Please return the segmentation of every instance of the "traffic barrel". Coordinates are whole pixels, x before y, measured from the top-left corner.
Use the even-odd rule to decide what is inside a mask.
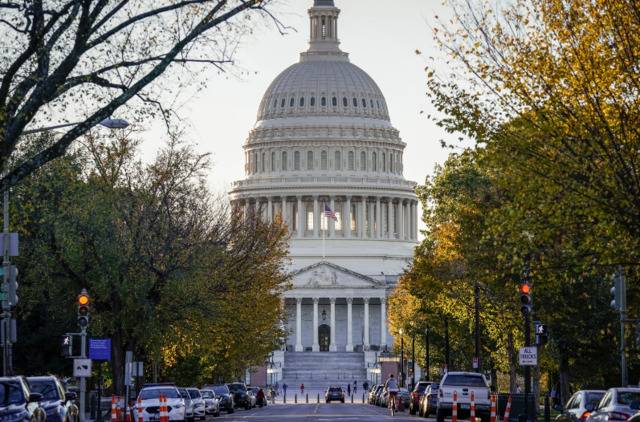
[[[496,406],[496,395],[491,395],[490,398],[491,402],[490,417],[490,422],[496,422],[496,415],[497,411]]]
[[[509,422],[509,418],[511,410],[512,402],[512,397],[513,396],[509,395],[505,411],[504,416],[504,422]]]
[[[473,390],[472,389],[470,396],[470,422],[476,422],[475,411],[476,411],[475,406],[475,394]]]
[[[160,422],[169,422],[169,419],[166,404],[166,399],[163,395],[160,398]]]
[[[451,421],[453,422],[457,422],[457,414],[458,406],[457,399],[458,399],[457,395],[457,391],[454,390],[453,394],[452,413]]]
[[[115,395],[112,396],[111,415],[111,422],[118,422],[117,407],[117,399]]]
[[[138,422],[144,422],[143,418],[143,414],[142,401],[140,397],[139,397],[137,401],[137,408],[138,418]],[[491,421],[494,422],[496,421]]]
[[[131,419],[131,411],[130,407],[128,403],[125,403],[125,414],[124,421],[127,422],[132,422]]]

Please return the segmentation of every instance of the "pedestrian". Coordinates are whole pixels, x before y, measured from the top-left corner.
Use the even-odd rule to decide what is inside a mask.
[[[365,392],[369,390],[368,389],[369,385],[367,381],[366,380],[363,384],[363,388]]]
[[[280,395],[279,394],[279,384],[276,380],[275,386],[276,396]]]
[[[286,396],[288,385],[285,383],[283,383],[282,387],[284,396]]]
[[[347,395],[350,396],[351,396],[351,386],[350,382],[347,386]]]
[[[300,391],[302,396],[304,393],[304,384],[301,384],[300,387]]]
[[[354,380],[353,385],[353,391],[354,395],[357,395],[357,380]]]

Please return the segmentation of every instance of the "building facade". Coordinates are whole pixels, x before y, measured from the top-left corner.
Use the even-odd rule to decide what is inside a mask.
[[[294,355],[304,353],[317,354],[316,362],[331,358],[331,354],[347,354],[361,368],[348,375],[359,376],[363,367],[367,377],[376,353],[392,345],[386,322],[386,301],[400,274],[410,261],[417,241],[418,225],[418,202],[414,192],[415,184],[403,178],[403,157],[405,145],[391,123],[386,101],[379,87],[367,73],[350,62],[349,55],[340,49],[338,20],[340,12],[332,0],[315,0],[310,10],[310,48],[301,54],[299,61],[282,72],[269,86],[259,106],[257,122],[244,144],[246,179],[234,183],[230,196],[233,206],[242,209],[247,216],[256,216],[270,221],[279,217],[291,231],[290,253],[293,288],[284,294],[289,334],[282,351],[275,354],[276,378],[295,383],[318,375],[299,366],[314,366],[308,361]],[[326,373],[323,381],[335,381]]]

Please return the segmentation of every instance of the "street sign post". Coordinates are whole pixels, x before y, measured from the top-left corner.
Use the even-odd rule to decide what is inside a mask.
[[[81,378],[86,378],[91,377],[92,367],[92,363],[91,359],[74,359],[74,377]]]
[[[519,349],[519,362],[520,366],[537,366],[538,362],[537,357],[537,347],[524,347]]]

